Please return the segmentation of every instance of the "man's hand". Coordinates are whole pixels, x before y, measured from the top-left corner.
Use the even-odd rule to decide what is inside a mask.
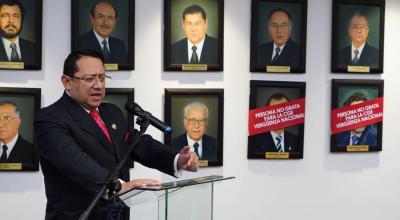
[[[161,183],[157,180],[151,179],[138,179],[134,180],[130,180],[132,181],[122,183],[122,186],[120,192],[119,192],[120,194],[130,190],[133,189],[143,187],[156,186],[160,186]]]
[[[198,169],[198,158],[196,154],[196,153],[188,151],[190,150],[190,148],[189,146],[185,146],[180,152],[179,157],[177,163],[178,170],[182,170],[181,169],[193,172],[196,172]]]

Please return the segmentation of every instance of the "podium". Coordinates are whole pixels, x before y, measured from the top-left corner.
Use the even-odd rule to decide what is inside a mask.
[[[133,209],[131,219],[137,219],[162,220],[213,220],[213,207],[214,185],[215,183],[234,178],[236,177],[226,177],[214,175],[209,176],[201,177],[173,182],[164,183],[159,186],[155,187],[137,188],[120,195],[119,197],[125,204]]]

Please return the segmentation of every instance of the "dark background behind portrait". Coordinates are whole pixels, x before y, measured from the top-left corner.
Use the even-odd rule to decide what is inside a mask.
[[[218,39],[218,0],[171,0],[171,43],[174,43],[186,37],[182,29],[182,14],[184,9],[192,5],[197,4],[205,10],[208,22],[207,35]]]
[[[268,31],[268,16],[270,12],[275,9],[280,8],[287,10],[291,14],[292,28],[291,39],[300,46],[302,42],[300,41],[301,35],[301,16],[302,18],[301,9],[301,3],[289,3],[267,2],[263,2],[259,1],[258,17],[258,45],[260,45],[272,41]]]
[[[108,102],[114,104],[118,106],[125,116],[126,119],[128,115],[126,110],[125,107],[126,104],[128,100],[128,96],[126,95],[107,94],[106,94],[105,99],[104,97],[104,102]]]
[[[23,23],[22,30],[20,36],[25,39],[31,41],[36,42],[35,36],[36,34],[36,20],[35,16],[36,8],[36,1],[34,0],[26,0],[24,1],[20,1],[20,2],[23,6],[25,10],[25,15]]]
[[[300,88],[292,88],[272,87],[261,87],[257,88],[257,100],[256,98],[257,108],[267,106],[267,102],[270,96],[276,93],[282,93],[286,95],[290,100],[293,100],[301,98],[300,95],[301,91]],[[299,130],[298,126],[292,126],[290,127],[284,128],[296,135],[299,135]]]
[[[339,42],[339,50],[351,44],[351,41],[347,31],[349,22],[351,17],[357,10],[367,17],[369,25],[369,32],[368,36],[367,41],[369,45],[379,49],[379,45],[380,23],[380,7],[376,6],[357,5],[345,4],[339,4],[339,34],[338,38]]]
[[[129,13],[128,6],[129,8],[128,0],[110,0],[110,2],[114,4],[118,12],[118,16],[116,21],[116,25],[111,35],[112,36],[120,39],[124,41],[125,45],[128,45],[128,11]],[[91,22],[91,16],[90,11],[92,7],[95,3],[99,2],[99,0],[79,0],[79,7],[78,12],[80,20],[79,25],[79,35],[78,37],[92,29]]]
[[[34,113],[35,105],[34,100],[34,96],[12,95],[0,95],[0,101],[10,101],[16,104],[17,105],[20,112],[21,122],[19,133],[25,139],[31,143],[33,143],[33,129]]]
[[[171,97],[171,126],[173,130],[171,134],[172,139],[171,140],[180,135],[186,132],[183,124],[184,114],[184,107],[188,104],[192,102],[199,102],[204,104],[208,107],[209,113],[208,121],[205,134],[213,137],[217,139],[218,137],[218,121],[219,117],[218,112],[218,96],[193,95],[188,95],[182,96],[184,95],[176,96]]]

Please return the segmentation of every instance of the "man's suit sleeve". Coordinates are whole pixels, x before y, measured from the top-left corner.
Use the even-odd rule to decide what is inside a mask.
[[[42,109],[35,118],[35,134],[39,151],[41,152],[41,159],[45,163],[49,163],[69,179],[77,183],[84,188],[94,193],[99,189],[97,182],[105,179],[108,172],[108,170],[102,167],[87,154],[83,152],[81,148],[70,135],[67,127],[61,118],[60,118],[49,109]]]

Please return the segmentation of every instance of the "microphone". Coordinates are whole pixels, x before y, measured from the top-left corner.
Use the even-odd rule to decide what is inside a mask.
[[[128,112],[132,114],[143,118],[149,120],[150,124],[165,133],[170,133],[172,130],[172,128],[168,125],[155,117],[150,113],[144,110],[136,103],[132,101],[128,101],[125,107],[125,108]]]

